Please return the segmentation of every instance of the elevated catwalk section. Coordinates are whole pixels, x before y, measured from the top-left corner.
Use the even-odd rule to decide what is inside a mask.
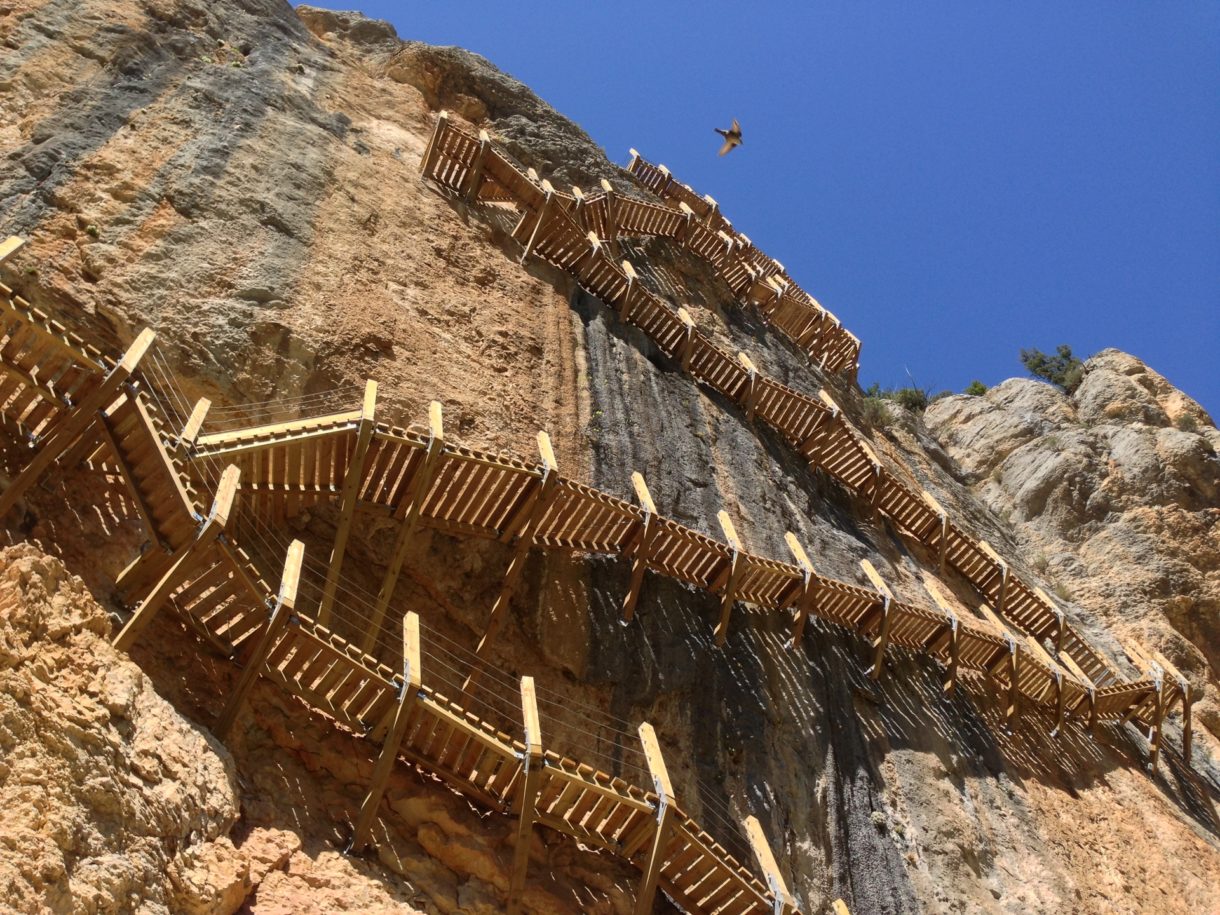
[[[425,176],[475,202],[510,205],[521,213],[521,222],[514,234],[530,252],[568,271],[580,267],[589,256],[599,262],[600,286],[614,286],[629,281],[625,272],[606,252],[606,246],[628,238],[655,236],[667,238],[709,263],[730,288],[739,303],[757,307],[763,317],[825,371],[855,375],[861,344],[836,318],[796,284],[780,264],[756,249],[746,236],[735,232],[714,206],[676,182],[653,180],[660,172],[634,154],[630,168],[646,187],[663,189],[665,203],[653,203],[617,194],[607,182],[590,194],[574,187],[571,194],[559,191],[505,154],[484,131],[477,138],[457,126],[443,113],[422,161]],[[638,289],[637,299],[652,299],[656,307],[667,307],[646,290]]]

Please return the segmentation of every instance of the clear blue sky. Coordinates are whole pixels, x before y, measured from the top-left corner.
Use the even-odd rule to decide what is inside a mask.
[[[1111,345],[1140,356],[1220,418],[1220,3],[1053,2],[821,3],[394,3],[365,1],[362,12],[392,21],[401,37],[462,46],[481,53],[577,122],[621,164],[632,145],[699,191],[717,197],[725,213],[863,340],[862,384],[903,385],[909,372],[921,386],[960,390],[974,377],[990,384],[1022,372],[1017,350],[1068,343],[1082,356]],[[742,122],[746,145],[720,160],[714,126],[726,126],[734,116]]]

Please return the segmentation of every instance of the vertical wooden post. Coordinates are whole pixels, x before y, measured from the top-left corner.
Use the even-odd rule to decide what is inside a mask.
[[[430,177],[440,152],[439,141],[448,126],[448,111],[442,110],[438,115],[436,124],[421,161],[421,173],[426,177]]]
[[[605,215],[607,242],[617,242],[618,235],[616,195],[613,186],[604,178],[599,182],[605,197]]]
[[[201,525],[194,539],[180,546],[172,556],[168,567],[146,597],[140,602],[132,616],[112,641],[118,650],[127,651],[141,632],[145,629],[168,598],[193,572],[207,549],[223,531],[229,519],[240,476],[238,468],[231,464],[222,473],[211,512]]]
[[[261,673],[267,658],[284,628],[294,613],[304,549],[303,543],[297,539],[290,544],[285,561],[279,591],[254,651],[248,660],[214,728],[214,734],[223,741],[227,740],[233,726],[251,690]]]
[[[772,894],[775,915],[792,915],[797,912],[795,901],[791,896],[758,820],[753,816],[747,816],[743,822],[747,837],[758,864],[766,879]]]
[[[368,842],[369,834],[400,747],[406,735],[422,684],[422,673],[419,616],[413,612],[407,612],[403,620],[403,672],[396,710],[375,764],[368,791],[362,803],[348,851],[359,852]]]
[[[868,560],[861,560],[861,566],[881,598],[879,606],[880,618],[878,633],[872,643],[873,653],[872,663],[866,674],[873,680],[879,680],[883,669],[884,653],[888,643],[893,616],[891,610],[893,595],[876,570]]]
[[[646,858],[641,867],[643,874],[637,896],[635,915],[651,915],[659,876],[664,863],[675,801],[673,790],[654,730],[646,721],[640,725],[639,732],[644,754],[651,774],[657,799],[656,818],[656,829]]]
[[[1090,710],[1089,726],[1091,731],[1096,725],[1096,690],[1092,681],[1069,655],[1064,650],[1058,650],[1055,656],[1061,665],[1081,682],[1086,689]]]
[[[622,617],[624,622],[630,622],[633,618],[647,568],[654,531],[654,525],[657,511],[644,479],[640,472],[633,472],[632,481],[636,496],[644,513],[639,534],[633,550],[630,584],[622,606]]]
[[[759,391],[758,376],[757,368],[745,353],[738,353],[738,360],[747,373],[747,384],[743,394],[742,403],[745,409],[747,420],[753,421],[756,410]]]
[[[180,458],[187,456],[194,448],[211,405],[211,401],[206,398],[200,398],[194,406],[179,436],[175,450]]]
[[[800,644],[808,618],[815,605],[817,597],[816,573],[806,551],[792,532],[785,532],[785,540],[797,565],[801,568],[803,576],[801,593],[797,600],[790,644],[793,649]]]
[[[684,327],[684,335],[679,345],[679,356],[683,372],[689,372],[694,348],[695,326],[693,319],[687,310],[680,306],[677,311],[678,316]]]
[[[525,747],[522,757],[524,776],[519,797],[519,815],[508,899],[508,912],[513,915],[520,911],[520,897],[526,877],[534,820],[536,816],[536,802],[545,764],[541,740],[540,725],[533,679],[527,676],[522,678],[521,689],[525,737]]]
[[[118,363],[98,381],[93,390],[84,396],[75,408],[66,411],[53,425],[45,436],[36,455],[16,476],[0,496],[0,518],[4,517],[24,494],[86,430],[100,412],[115,399],[121,386],[128,380],[156,338],[152,329],[144,329]]]
[[[1066,710],[1065,705],[1064,672],[1057,662],[1053,660],[1035,637],[1026,634],[1023,639],[1030,651],[1050,669],[1054,678],[1054,687],[1056,714],[1055,724],[1050,733],[1050,737],[1058,737],[1061,732],[1065,717]]]
[[[462,192],[463,197],[469,202],[476,201],[481,186],[486,164],[486,159],[490,152],[490,137],[486,129],[480,129],[479,134],[479,149],[475,160],[466,179]]]
[[[735,601],[741,574],[744,568],[740,561],[741,545],[731,520],[725,510],[720,510],[717,517],[730,550],[730,559],[722,595],[721,608],[718,622],[714,630],[715,643],[719,647],[725,645],[732,608]]]
[[[317,622],[323,626],[329,626],[331,612],[342,571],[342,565],[363,479],[366,459],[375,426],[375,413],[377,386],[376,381],[368,380],[365,387],[361,415],[351,456],[346,469],[340,500],[340,514],[328,567],[327,577],[323,589],[317,614]]]
[[[518,584],[534,538],[535,527],[544,515],[554,494],[559,476],[552,446],[547,432],[538,432],[538,440],[542,471],[531,502],[518,516],[508,522],[506,533],[516,535],[516,545],[501,590],[492,608],[486,629],[477,647],[475,664],[463,686],[463,694],[468,695],[477,681],[485,657],[503,625],[513,595]]]
[[[376,642],[403,567],[412,536],[417,526],[422,508],[444,452],[444,436],[441,403],[432,400],[429,409],[429,439],[423,460],[411,479],[404,486],[404,491],[394,515],[400,523],[390,561],[380,588],[369,626],[361,641],[362,651],[371,652]]]
[[[620,320],[626,323],[630,323],[632,312],[632,299],[639,286],[639,277],[632,264],[624,258],[621,262],[621,268],[627,279],[626,287],[617,309]]]

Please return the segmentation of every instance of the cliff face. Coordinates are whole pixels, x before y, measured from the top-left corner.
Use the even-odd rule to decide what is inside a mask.
[[[820,572],[855,581],[867,557],[901,598],[925,603],[923,558],[729,403],[701,389],[605,307],[544,265],[521,263],[500,217],[449,201],[420,181],[419,162],[439,106],[489,130],[555,185],[609,179],[626,193],[642,194],[576,126],[475,54],[400,41],[385,23],[273,2],[0,2],[0,139],[0,231],[31,237],[8,279],[30,299],[117,348],[145,324],[156,327],[187,393],[224,405],[305,394],[377,378],[383,415],[405,424],[440,399],[454,440],[533,458],[535,431],[549,430],[566,475],[626,493],[630,471],[642,471],[662,512],[718,538],[714,515],[726,508],[749,547],[782,557],[786,529],[805,542]],[[493,659],[498,668],[625,722],[656,725],[682,803],[717,833],[750,812],[759,817],[806,912],[842,894],[856,911],[1195,911],[1220,882],[1214,692],[1202,703],[1203,734],[1192,771],[1171,754],[1156,778],[1142,772],[1143,741],[1127,728],[1049,738],[1049,723],[1032,714],[1006,735],[999,712],[968,692],[945,702],[934,664],[896,652],[880,686],[864,678],[863,645],[815,624],[800,649],[786,649],[783,621],[738,611],[725,649],[712,646],[715,599],[650,576],[632,627],[617,623],[627,568],[553,553],[532,559]],[[902,466],[1043,588],[1062,587],[1071,619],[1114,650],[1107,626],[1158,647],[1204,688],[1214,691],[1217,646],[1216,429],[1195,405],[1129,356],[1101,354],[1072,399],[1031,382],[1011,381],[980,398],[952,398],[872,433],[882,460]],[[263,684],[231,745],[238,786],[221,764],[206,782],[231,811],[154,860],[181,860],[173,887],[132,891],[158,901],[184,886],[224,886],[253,909],[498,912],[508,880],[510,821],[479,815],[437,783],[398,771],[387,796],[393,816],[372,860],[338,855],[371,769],[372,749]],[[504,546],[425,533],[413,547],[395,601],[468,648],[479,638],[510,556]],[[711,271],[654,241],[627,252],[652,287],[687,305],[703,330],[748,352],[762,370],[805,392],[829,385],[852,413],[857,395],[810,367],[732,299]],[[47,492],[6,535],[60,554],[102,603],[139,541],[137,518],[64,524],[70,504]],[[631,911],[635,875],[540,831],[526,906],[537,911]],[[188,719],[209,724],[235,674],[166,619],[132,653],[158,690]],[[394,539],[373,523],[355,532],[346,571],[375,594]],[[295,519],[293,531],[316,556],[328,556],[334,516],[323,509]],[[93,801],[75,801],[114,850],[133,842]],[[548,740],[579,742],[573,726],[543,717]],[[244,854],[255,835],[288,853]],[[68,909],[82,898],[68,885],[53,904]],[[131,896],[115,892],[99,908],[128,908]]]

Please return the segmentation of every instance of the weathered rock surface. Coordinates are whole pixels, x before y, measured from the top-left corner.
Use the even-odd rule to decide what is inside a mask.
[[[1058,582],[1061,593],[1123,634],[1160,651],[1190,678],[1194,690],[1205,697],[1197,707],[1198,720],[1215,736],[1220,736],[1220,717],[1215,672],[1220,669],[1220,434],[1201,407],[1133,356],[1108,349],[1087,360],[1083,382],[1070,396],[1036,380],[1012,379],[977,397],[952,397],[934,403],[926,413],[927,424],[960,469],[962,478],[997,515],[1010,521],[1026,561]]]
[[[206,394],[220,408],[379,379],[381,417],[406,424],[442,399],[447,432],[459,442],[531,456],[538,427],[551,432],[564,473],[626,494],[631,470],[642,470],[662,510],[717,537],[715,512],[726,507],[749,546],[783,557],[783,531],[796,531],[823,572],[859,582],[858,560],[872,560],[900,597],[926,602],[921,558],[727,402],[701,390],[605,308],[543,265],[520,265],[501,216],[470,210],[424,186],[417,169],[439,105],[490,130],[545,176],[587,186],[603,175],[627,191],[631,185],[579,128],[475,54],[399,41],[390,27],[353,14],[291,8],[273,0],[0,1],[0,230],[31,236],[5,282],[116,348],[144,324],[155,325],[188,399]],[[547,745],[579,754],[591,741],[581,705],[601,709],[593,752],[621,744],[642,719],[656,724],[682,804],[728,842],[735,817],[758,815],[807,913],[841,894],[859,911],[1192,911],[1220,885],[1219,780],[1206,745],[1191,772],[1172,761],[1155,780],[1142,773],[1143,741],[1128,729],[1050,739],[1036,714],[1005,735],[997,711],[967,692],[947,703],[929,663],[896,652],[879,687],[863,677],[862,645],[817,625],[799,651],[786,650],[784,622],[738,608],[725,650],[710,643],[716,600],[649,576],[633,627],[617,623],[627,569],[553,553],[532,559],[494,656],[504,728],[517,727],[513,678],[530,673],[553,704],[543,715]],[[905,414],[873,438],[883,460],[904,466],[944,504],[1050,588],[1053,573],[1078,595],[1067,611],[1106,646],[1115,647],[1077,578],[1114,518],[1145,519],[1166,561],[1112,563],[1114,597],[1161,587],[1164,607],[1212,594],[1178,573],[1209,575],[1200,560],[1216,503],[1204,416],[1155,376],[1115,367],[1125,386],[1119,409],[1091,373],[1073,401],[1023,381],[936,405],[927,427]],[[383,803],[373,858],[340,855],[371,769],[373,749],[263,682],[231,741],[242,820],[165,857],[159,903],[180,910],[497,912],[502,909],[512,851],[511,820],[482,812],[401,766]],[[436,635],[472,647],[503,579],[509,548],[423,532],[412,547],[394,604],[417,609]],[[101,598],[143,538],[138,517],[79,474],[72,499],[39,491],[9,540],[32,538],[66,559]],[[707,269],[653,241],[627,247],[647,283],[688,303],[706,331],[748,353],[763,370],[807,392],[828,383],[729,296]],[[628,869],[541,831],[535,836],[526,907],[537,912],[631,912],[636,875]],[[192,721],[211,723],[237,669],[207,652],[166,615],[132,652],[159,690]],[[350,584],[376,593],[394,539],[388,524],[372,518],[354,533],[344,571]],[[334,516],[324,508],[293,520],[310,556],[329,555]],[[1120,453],[1126,471],[1100,498],[1091,482]],[[1057,538],[1041,573],[1031,549],[1040,522]],[[1062,443],[1023,465],[1022,451],[1058,435]],[[1200,653],[1191,674],[1214,681],[1214,661]],[[958,584],[954,597],[968,614],[976,597]],[[835,395],[853,411],[857,396],[838,384]]]
[[[0,810],[0,903],[8,911],[121,911],[143,906],[146,911],[181,910],[164,874],[227,834],[238,814],[234,771],[228,753],[214,739],[186,720],[158,695],[138,665],[109,647],[109,619],[78,578],[28,544],[0,549]],[[234,911],[250,888],[245,886],[227,911]]]

